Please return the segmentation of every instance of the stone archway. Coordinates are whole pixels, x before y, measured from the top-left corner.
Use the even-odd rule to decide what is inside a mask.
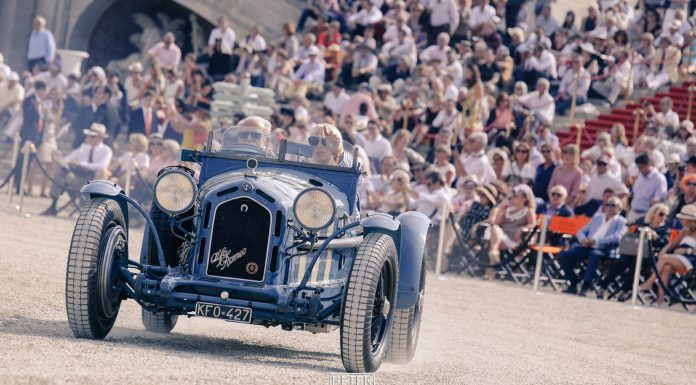
[[[87,66],[97,65],[124,68],[130,62],[143,59],[145,51],[160,40],[165,31],[173,31],[183,53],[194,51],[194,47],[202,48],[206,43],[205,39],[213,27],[211,23],[188,8],[172,0],[106,0],[92,2],[83,12],[75,25],[70,38],[70,45],[72,49],[84,50],[90,53],[90,58],[86,61]]]

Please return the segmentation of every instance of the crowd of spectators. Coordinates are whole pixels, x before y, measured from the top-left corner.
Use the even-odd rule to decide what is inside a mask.
[[[694,70],[691,55],[696,19],[689,17],[686,0],[600,0],[581,15],[569,11],[561,21],[553,17],[554,0],[309,0],[299,20],[282,25],[282,38],[271,42],[256,26],[242,36],[223,15],[210,35],[207,49],[198,55],[180,51],[173,33],[165,33],[161,42],[147,50],[147,61],[132,63],[125,72],[93,66],[83,74],[62,75],[53,40],[42,17],[36,17],[28,48],[26,68],[11,69],[0,60],[0,125],[8,142],[17,131],[23,141],[30,140],[37,146],[40,160],[59,181],[99,177],[121,180],[134,161],[146,189],[162,166],[177,164],[177,149],[203,147],[210,129],[240,121],[241,115],[214,122],[210,114],[215,82],[238,83],[247,76],[253,86],[271,88],[276,94],[275,112],[270,119],[276,134],[290,138],[304,138],[317,123],[336,125],[346,141],[360,146],[369,160],[359,188],[362,213],[418,210],[431,218],[436,229],[450,214],[466,240],[479,221],[492,224],[487,233],[492,261],[519,243],[522,229],[535,223],[535,214],[570,216],[583,215],[593,218],[580,237],[578,246],[561,257],[570,272],[580,259],[612,258],[627,224],[638,223],[658,204],[671,203],[658,211],[670,227],[681,227],[677,215],[696,198],[696,138],[692,121],[681,121],[667,96],[656,106],[644,105],[642,118],[646,128],[631,146],[621,123],[598,135],[594,146],[583,151],[574,144],[561,145],[555,134],[556,118],[569,112],[572,105],[604,100],[612,105],[638,88],[653,90],[678,82]],[[47,214],[54,214],[61,189],[44,183],[39,193],[54,197]],[[691,265],[677,261],[670,265],[674,271],[690,271]],[[60,154],[58,141],[72,142],[72,152]],[[580,292],[586,291],[595,272],[586,273]],[[581,282],[577,275],[567,273],[572,284]],[[23,188],[32,193],[33,176]],[[451,212],[441,212],[446,203]]]

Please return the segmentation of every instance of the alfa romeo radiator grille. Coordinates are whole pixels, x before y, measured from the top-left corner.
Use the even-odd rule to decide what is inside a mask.
[[[234,199],[220,204],[215,211],[213,223],[211,244],[208,254],[207,275],[211,276],[258,281],[263,280],[265,271],[271,221],[271,214],[267,209],[252,199],[243,197]]]

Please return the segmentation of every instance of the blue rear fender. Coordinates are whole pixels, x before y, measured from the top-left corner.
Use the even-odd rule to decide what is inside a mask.
[[[399,259],[399,269],[398,290],[396,308],[409,308],[417,303],[421,282],[421,275],[426,235],[431,222],[429,218],[420,212],[406,212],[395,218],[385,214],[376,214],[366,218],[361,221],[365,234],[378,232],[391,236],[397,248]]]

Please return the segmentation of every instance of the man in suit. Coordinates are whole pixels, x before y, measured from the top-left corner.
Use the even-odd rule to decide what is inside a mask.
[[[559,261],[569,285],[564,293],[577,294],[584,297],[591,286],[600,261],[605,258],[611,257],[616,253],[621,238],[627,232],[626,219],[620,215],[622,208],[621,200],[616,197],[611,197],[604,206],[605,211],[597,213],[586,226],[581,229],[576,236],[579,243],[559,254]],[[576,287],[580,279],[573,269],[584,259],[588,259],[587,267],[583,277],[582,285],[579,294]]]
[[[109,130],[109,115],[108,108],[106,103],[112,95],[111,89],[107,87],[97,87],[94,92],[91,99],[91,102],[81,107],[76,118],[75,135],[73,142],[73,149],[78,148],[85,140],[84,130],[89,129],[93,123],[98,123],[107,127],[107,133]]]
[[[45,83],[41,81],[34,82],[34,93],[24,99],[22,104],[23,122],[20,131],[20,137],[21,141],[20,148],[23,148],[27,141],[31,141],[37,149],[41,144],[43,137],[43,104],[47,94],[47,87]],[[21,172],[23,165],[23,157],[20,155],[14,170],[15,174],[15,189],[19,192],[20,181],[21,177]],[[31,166],[31,157],[27,168],[28,170]]]
[[[565,203],[567,196],[567,191],[563,185],[556,185],[551,188],[549,196],[549,201],[541,204],[537,207],[536,213],[542,215],[566,217],[572,217],[573,213],[569,207]]]
[[[154,107],[154,94],[150,91],[145,91],[141,100],[141,107],[131,111],[130,113],[129,128],[128,132],[129,136],[134,133],[141,133],[149,138],[152,133],[157,131],[158,119]]]

